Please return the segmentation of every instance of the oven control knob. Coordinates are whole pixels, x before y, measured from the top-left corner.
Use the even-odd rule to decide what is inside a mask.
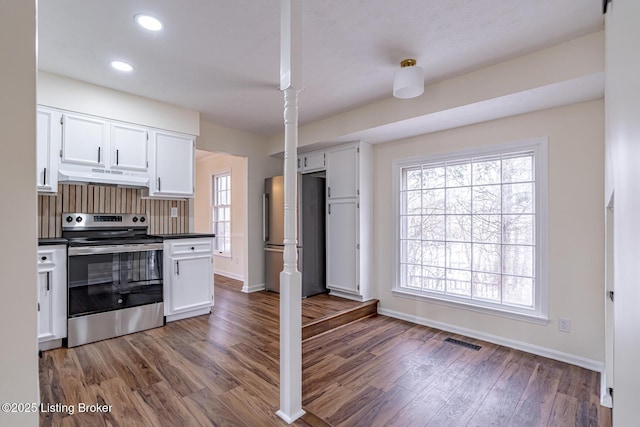
[[[146,220],[146,218],[144,217],[140,217],[140,222],[145,222]]]
[[[71,223],[73,221],[73,217],[71,216],[67,216],[66,218],[66,222]]]
[[[76,222],[78,223],[81,223],[83,219],[81,216],[79,216],[76,218]]]
[[[132,220],[135,224],[138,220],[138,217],[136,217],[134,216]]]

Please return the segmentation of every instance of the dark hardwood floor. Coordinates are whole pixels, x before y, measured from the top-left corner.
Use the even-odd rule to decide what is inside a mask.
[[[424,426],[611,426],[611,411],[598,405],[599,374],[584,369],[488,343],[454,336],[482,347],[477,351],[443,341],[451,334],[382,316],[372,316],[308,340],[303,344],[303,403],[309,414],[296,422],[295,426]],[[58,349],[45,352],[40,362],[40,386],[42,403],[73,405],[76,413],[41,413],[41,426],[211,426],[278,426],[287,425],[274,414],[279,405],[278,295],[265,292],[243,294],[237,281],[216,276],[216,303],[212,314],[170,323],[163,327],[70,349]],[[78,403],[112,405],[108,413],[78,413]]]

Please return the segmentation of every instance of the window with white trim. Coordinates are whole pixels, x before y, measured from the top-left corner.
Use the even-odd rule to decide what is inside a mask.
[[[231,256],[231,238],[230,234],[231,226],[231,176],[229,172],[224,174],[214,175],[213,180],[213,185],[212,228],[215,235],[215,250],[218,255],[222,255]]]
[[[447,156],[434,157],[398,163],[399,199],[398,274],[396,291],[472,306],[542,318],[546,316],[546,286],[541,251],[546,222],[546,140],[511,145],[492,150],[483,149]]]

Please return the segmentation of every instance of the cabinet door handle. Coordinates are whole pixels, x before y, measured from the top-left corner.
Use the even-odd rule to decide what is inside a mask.
[[[301,158],[297,158],[297,167],[299,170],[301,166],[300,159]]]
[[[46,275],[46,291],[49,291],[50,289],[50,272],[47,272]]]
[[[116,150],[116,165],[119,165],[119,150]]]
[[[40,312],[40,303],[37,303],[37,311]]]
[[[47,168],[45,166],[44,170],[43,183],[43,185],[46,185],[47,175]]]
[[[331,195],[331,189],[332,188],[328,187],[328,196],[330,199]]]
[[[157,188],[159,192],[160,190],[161,192],[161,181],[160,177],[157,178],[158,184]]]
[[[176,261],[176,275],[180,276],[178,275],[180,274],[179,272],[179,261]]]
[[[307,157],[305,157],[304,160],[304,167],[307,167]]]
[[[98,163],[102,162],[101,161],[101,147],[98,147]]]
[[[331,204],[329,204],[328,207],[328,213],[330,216],[331,212]]]

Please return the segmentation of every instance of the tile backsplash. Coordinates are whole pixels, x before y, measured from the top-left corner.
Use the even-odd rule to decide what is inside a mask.
[[[189,204],[187,200],[164,200],[142,199],[140,189],[98,185],[59,184],[57,194],[51,195],[38,194],[38,237],[43,238],[61,237],[62,212],[110,213],[131,213],[146,214],[149,221],[149,234],[186,233],[189,229]],[[171,207],[178,207],[178,218],[170,218]]]

